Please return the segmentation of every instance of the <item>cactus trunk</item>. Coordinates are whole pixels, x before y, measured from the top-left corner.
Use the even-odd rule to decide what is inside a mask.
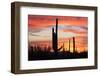
[[[56,19],[56,28],[54,32],[54,26],[52,29],[52,46],[55,53],[57,53],[58,49],[58,19]]]

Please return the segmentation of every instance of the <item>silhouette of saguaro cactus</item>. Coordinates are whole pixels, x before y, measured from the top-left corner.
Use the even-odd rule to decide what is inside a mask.
[[[73,52],[75,52],[75,37],[73,37]]]
[[[54,32],[54,26],[52,29],[52,46],[55,53],[56,55],[58,51],[58,19],[56,19],[56,27]]]
[[[63,50],[64,51],[65,51],[64,44],[63,42],[63,48],[62,46]]]
[[[77,46],[75,50],[77,53]]]
[[[69,40],[69,53],[70,51],[70,38]]]

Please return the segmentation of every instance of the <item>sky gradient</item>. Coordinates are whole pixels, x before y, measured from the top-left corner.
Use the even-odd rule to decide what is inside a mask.
[[[29,45],[35,46],[33,45],[38,45],[42,47],[47,46],[52,46],[52,27],[56,28],[55,27],[56,23],[56,18],[58,18],[58,48],[62,46],[64,43],[64,48],[67,49],[68,49],[68,45],[69,45],[68,43],[69,39],[72,39],[72,37],[76,37],[75,38],[76,45],[75,43],[78,52],[87,51],[88,49],[87,50],[88,46],[86,45],[88,45],[87,41],[88,42],[87,38],[88,39],[87,35],[88,33],[88,19],[87,17],[83,17],[67,16],[50,16],[46,15],[48,16],[44,15],[28,15],[28,37]],[[72,40],[71,42],[71,51],[72,49]]]

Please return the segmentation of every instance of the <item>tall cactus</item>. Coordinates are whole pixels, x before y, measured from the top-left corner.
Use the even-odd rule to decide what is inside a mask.
[[[58,48],[58,19],[56,17],[56,36],[55,34],[56,38],[56,52]]]
[[[70,51],[70,38],[69,40],[69,53]]]
[[[64,51],[65,51],[64,44],[63,42],[63,48],[62,46],[63,50]]]
[[[73,37],[73,52],[75,52],[75,37]]]
[[[54,26],[52,29],[52,46],[55,53],[59,52],[58,51],[58,19],[56,19],[56,30],[54,32]]]

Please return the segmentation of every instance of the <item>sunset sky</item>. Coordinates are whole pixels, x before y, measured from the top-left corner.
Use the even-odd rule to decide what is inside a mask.
[[[88,47],[87,48],[88,43],[86,42],[88,42],[87,38],[88,30],[88,19],[87,17],[83,17],[69,16],[54,16],[46,15],[48,16],[44,15],[28,15],[28,34],[29,44],[35,46],[33,45],[38,45],[42,47],[43,46],[52,46],[52,30],[53,26],[55,29],[56,23],[56,18],[58,18],[58,48],[62,46],[64,43],[64,47],[65,49],[69,49],[68,46],[69,46],[68,42],[70,38],[71,42],[71,51],[72,49],[72,37],[75,37],[75,42],[76,42],[75,44],[78,52],[81,52],[85,50],[89,50],[87,49]]]

